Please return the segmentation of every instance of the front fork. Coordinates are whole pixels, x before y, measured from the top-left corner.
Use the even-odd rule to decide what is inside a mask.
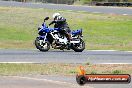
[[[45,44],[47,36],[47,32],[42,40],[38,40],[40,41],[40,45],[43,46]]]

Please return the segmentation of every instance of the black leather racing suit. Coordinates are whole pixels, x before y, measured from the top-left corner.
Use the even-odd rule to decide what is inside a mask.
[[[69,36],[71,32],[71,31],[67,23],[65,18],[63,17],[57,17],[53,20],[55,21],[52,21],[49,25],[50,27],[51,24],[55,24],[54,27],[55,28],[60,28],[62,30],[58,31],[61,33],[59,34],[65,34],[65,36],[66,36],[68,40],[70,40],[70,36]]]

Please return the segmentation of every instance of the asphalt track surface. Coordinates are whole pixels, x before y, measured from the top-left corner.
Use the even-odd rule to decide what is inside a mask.
[[[48,4],[41,4],[27,3],[18,2],[14,2],[0,1],[0,6],[16,7],[22,7],[37,8],[43,8],[50,9],[65,10],[80,11],[88,12],[93,13],[99,13],[114,14],[128,15],[132,15],[132,7],[127,8],[123,7],[104,7],[90,6],[76,6],[66,5],[62,5]]]
[[[131,88],[132,86],[132,82],[128,84],[127,83],[125,84],[118,84],[114,83],[112,84],[113,83],[109,84],[108,83],[106,84],[86,84],[83,86],[81,86],[76,83],[76,79],[75,76],[52,76],[40,75],[34,76],[30,75],[32,76],[0,76],[0,88]]]
[[[117,63],[132,64],[132,52],[122,51],[94,51],[86,50],[82,52],[75,52],[71,50],[69,51],[65,50],[67,51],[55,50],[50,50],[47,52],[41,52],[38,50],[36,49],[30,50],[10,49],[0,49],[0,62],[3,63],[7,62],[12,63],[16,63],[14,62],[21,63],[87,63],[89,62],[95,64],[103,64],[110,63],[114,64],[114,63],[116,64]]]
[[[70,83],[62,82],[54,81],[40,78],[36,78],[26,77],[10,77],[2,76],[4,77],[0,77],[0,88],[77,88],[81,87],[78,85],[74,85]],[[91,88],[89,87],[87,86],[87,88]]]

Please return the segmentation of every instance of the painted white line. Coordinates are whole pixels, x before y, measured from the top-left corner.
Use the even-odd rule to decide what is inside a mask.
[[[124,15],[129,15],[127,14],[121,14]]]
[[[39,81],[44,81],[57,84],[62,85],[67,85],[72,86],[76,88],[81,88],[79,87],[84,88],[94,88],[92,87],[86,86],[82,87],[77,84],[70,83],[66,82],[58,81],[46,79],[42,78],[44,79],[34,78],[28,77],[14,76],[3,76],[5,77],[9,77],[16,78],[25,79]]]
[[[85,50],[88,51],[114,51],[125,52],[132,52],[132,51],[127,51],[115,50]],[[29,49],[32,50],[38,50],[36,49]],[[54,49],[53,48],[53,50],[54,50]]]
[[[28,64],[35,64],[36,63],[37,65],[37,62],[0,62],[2,64],[23,64],[21,63]]]
[[[123,52],[132,52],[132,51],[126,51],[114,50],[87,50],[90,51],[107,51],[105,52],[109,51],[107,52],[112,51]]]
[[[132,52],[132,51],[124,51],[127,52]]]
[[[117,50],[88,50],[91,51],[119,51]]]
[[[0,64],[41,64],[41,62],[0,62]],[[132,64],[132,63],[93,63],[96,64]]]
[[[100,12],[91,12],[94,13],[102,13]]]
[[[132,63],[94,63],[97,64],[125,64],[123,65],[127,64],[125,65],[131,65]]]
[[[70,84],[71,85],[73,83],[70,83],[58,81],[51,80],[47,79],[43,79],[35,78],[27,77],[15,76],[10,76],[12,77],[25,79],[31,80],[42,81],[50,82],[58,84]]]

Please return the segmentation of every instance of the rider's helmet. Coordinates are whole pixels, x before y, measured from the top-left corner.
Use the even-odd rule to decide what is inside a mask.
[[[60,13],[54,13],[53,15],[53,19],[55,19],[60,16],[61,16]]]

